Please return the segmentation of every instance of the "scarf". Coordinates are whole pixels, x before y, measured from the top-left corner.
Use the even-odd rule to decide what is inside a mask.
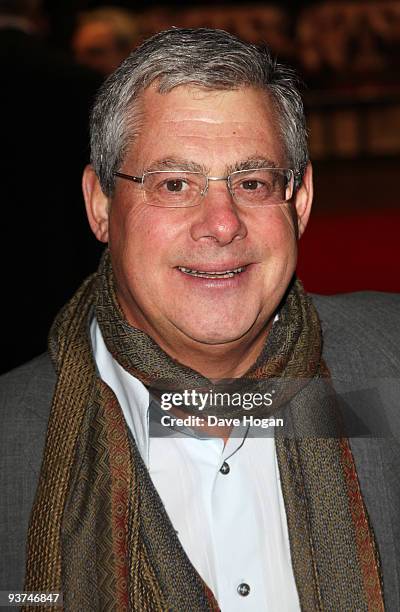
[[[62,591],[64,610],[163,612],[168,610],[197,612],[218,611],[219,607],[214,595],[196,571],[184,551],[127,426],[120,406],[113,392],[98,376],[91,348],[89,325],[94,313],[108,349],[121,366],[146,385],[164,383],[190,388],[213,384],[197,372],[172,359],[146,334],[128,324],[116,298],[110,255],[106,250],[97,273],[87,279],[57,317],[50,332],[49,349],[57,375],[38,487],[29,524],[25,591]],[[272,379],[300,382],[282,386],[273,409],[285,415],[285,426],[274,436],[287,520],[293,570],[302,611],[338,610],[379,611],[384,610],[382,580],[374,535],[367,516],[349,443],[342,433],[336,398],[330,385],[329,372],[322,359],[321,327],[315,308],[298,281],[293,281],[279,309],[279,320],[272,326],[260,355],[243,380],[269,383]],[[261,407],[256,414],[267,415],[269,408]],[[231,406],[222,416],[236,412]],[[319,435],[320,425],[327,435]]]

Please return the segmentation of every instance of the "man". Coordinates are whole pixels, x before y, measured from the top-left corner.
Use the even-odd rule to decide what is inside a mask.
[[[361,610],[399,609],[398,515],[399,486],[394,470],[399,463],[398,446],[392,435],[355,437],[350,442],[343,432],[353,414],[353,431],[372,431],[365,408],[373,394],[353,393],[374,379],[392,382],[400,372],[394,320],[399,302],[396,297],[370,295],[310,299],[295,278],[297,240],[306,228],[312,201],[312,169],[308,160],[303,109],[291,71],[271,61],[269,54],[222,31],[173,29],[154,36],[135,51],[103,85],[93,111],[91,126],[92,165],[84,170],[83,189],[90,226],[99,240],[109,245],[96,275],[88,279],[57,318],[50,335],[49,358],[44,356],[3,378],[4,415],[10,432],[4,438],[6,518],[16,521],[3,541],[4,588],[21,588],[24,572],[24,547],[27,536],[25,587],[26,591],[62,591],[66,610]],[[238,391],[242,401],[248,388],[253,401],[250,415],[261,420],[282,416],[283,428],[276,418],[275,437],[263,437],[245,423],[243,408],[227,401]],[[379,409],[386,409],[390,432],[396,428],[394,385],[379,386]],[[222,389],[228,393],[218,405],[212,404],[213,393]],[[219,421],[202,418],[208,409]],[[208,394],[202,413],[198,399]],[[168,399],[173,407],[165,420]]]

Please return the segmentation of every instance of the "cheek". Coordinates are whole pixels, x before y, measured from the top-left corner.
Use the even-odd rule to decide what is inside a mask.
[[[139,252],[144,248],[148,248],[153,239],[152,234],[153,225],[148,220],[148,211],[141,202],[134,205],[119,201],[117,205],[112,204],[110,215],[110,238],[109,245],[111,251],[117,252],[121,255],[125,253]]]
[[[277,230],[277,233],[281,236],[280,240],[282,244],[288,246],[290,242],[296,242],[296,235],[295,214],[293,206],[290,204],[282,206],[278,206],[276,211],[275,218],[275,226]]]
[[[263,261],[262,272],[264,281],[267,285],[266,290],[270,291],[273,290],[280,292],[282,287],[286,287],[295,270],[297,259],[297,242],[296,238],[295,225],[291,211],[288,207],[279,207],[270,217],[268,221],[263,227],[263,231],[259,229],[258,239],[258,243],[263,245]]]
[[[277,257],[279,259],[285,259],[285,255],[290,255],[295,252],[297,243],[295,225],[291,209],[287,206],[280,206],[272,210],[268,211],[267,215],[264,219],[260,219],[255,227],[257,245],[262,245],[265,255]]]
[[[137,204],[137,205],[113,210],[110,221],[110,249],[115,259],[124,269],[125,276],[141,286],[151,284],[151,280],[162,274],[173,264],[174,256],[179,249],[181,242],[180,238],[182,231],[182,226],[174,221],[171,217],[177,216],[175,210],[168,211],[145,205]]]

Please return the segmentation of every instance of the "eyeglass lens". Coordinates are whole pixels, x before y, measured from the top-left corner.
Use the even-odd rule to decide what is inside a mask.
[[[233,172],[227,179],[230,191],[237,204],[250,207],[258,207],[278,205],[290,199],[293,194],[293,172],[279,169],[256,169]],[[186,207],[198,205],[207,188],[207,177],[201,173],[178,171],[160,171],[145,173],[143,181],[143,187],[147,204],[165,207]]]

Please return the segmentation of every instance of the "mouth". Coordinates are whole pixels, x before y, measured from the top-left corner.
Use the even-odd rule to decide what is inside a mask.
[[[240,274],[246,270],[247,266],[242,266],[237,268],[221,271],[204,271],[196,270],[184,267],[178,266],[178,269],[183,273],[192,276],[200,278],[209,279],[229,279],[234,277]]]

